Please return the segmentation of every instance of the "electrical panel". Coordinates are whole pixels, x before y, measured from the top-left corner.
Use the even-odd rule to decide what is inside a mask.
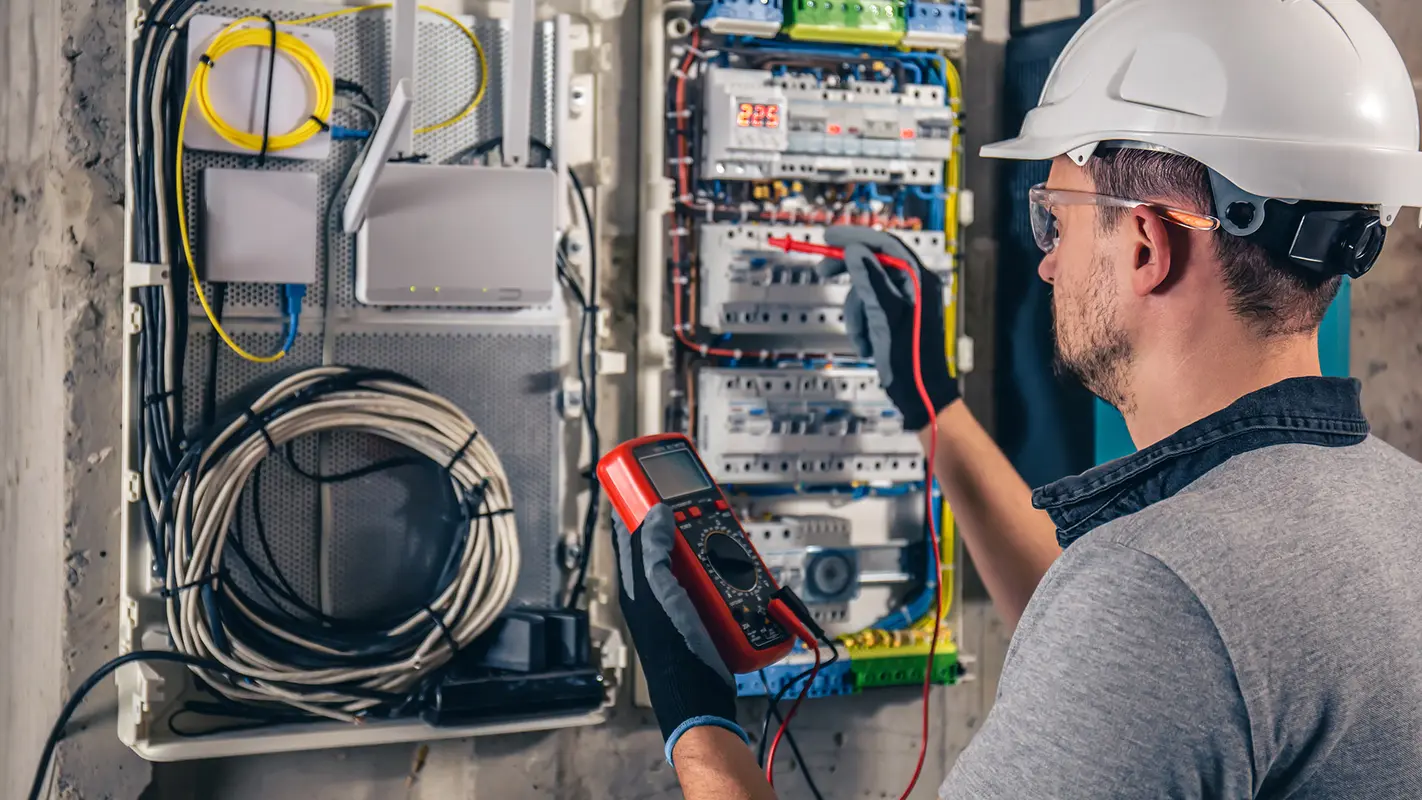
[[[798,369],[768,370],[706,369],[699,372],[700,446],[703,459],[719,482],[731,484],[798,483],[910,482],[923,480],[923,450],[916,434],[905,429],[902,416],[883,392],[876,370],[863,368],[818,370]]]
[[[816,270],[820,258],[782,251],[767,244],[770,237],[787,237],[823,245],[825,228],[768,224],[753,226],[713,223],[700,226],[699,252],[703,281],[700,298],[701,318],[707,329],[719,333],[769,334],[843,334],[845,330],[842,310],[849,291],[848,274],[823,279]],[[940,232],[902,230],[894,232],[927,268],[946,275],[952,268],[953,258],[946,252],[944,235]]]
[[[703,174],[723,180],[797,179],[801,180],[894,182],[906,185],[931,186],[943,181],[943,163],[951,155],[954,118],[941,87],[910,84],[897,87],[885,81],[833,80],[807,75],[779,77],[761,70],[711,68],[705,78],[705,150]]]
[[[951,683],[958,677],[950,614],[954,595],[951,516],[927,478],[923,444],[884,391],[870,353],[859,352],[847,335],[845,304],[854,289],[848,275],[823,276],[819,256],[785,252],[771,238],[825,246],[828,229],[845,225],[876,229],[896,237],[922,266],[942,277],[944,293],[923,301],[942,304],[948,328],[943,351],[925,351],[924,358],[944,357],[954,370],[970,361],[970,343],[959,328],[964,269],[959,229],[971,218],[970,198],[963,190],[962,79],[956,59],[974,25],[976,10],[964,2],[772,0],[711,0],[692,13],[677,6],[653,10],[644,26],[649,63],[643,109],[644,183],[638,328],[648,352],[668,352],[667,370],[640,373],[641,434],[673,429],[692,435],[708,468],[726,490],[768,566],[837,640],[840,659],[802,691],[815,698],[922,680]],[[760,674],[737,676],[738,691],[747,696],[778,692],[814,663],[812,653],[799,651]]]

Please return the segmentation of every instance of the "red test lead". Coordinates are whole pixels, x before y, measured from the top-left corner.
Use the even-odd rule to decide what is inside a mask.
[[[828,258],[844,259],[844,249],[826,245],[822,245],[796,240],[789,237],[768,237],[767,244],[785,251],[819,255]],[[907,271],[912,271],[916,268],[903,260],[895,257],[882,254],[876,254],[878,261],[885,267]]]

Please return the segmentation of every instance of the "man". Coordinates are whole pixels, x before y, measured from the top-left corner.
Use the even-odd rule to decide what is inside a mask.
[[[876,359],[891,397],[909,419],[938,430],[937,471],[971,555],[1003,617],[1018,624],[992,713],[941,789],[947,798],[1422,798],[1422,467],[1368,435],[1355,382],[1320,378],[1316,331],[1345,274],[1360,277],[1372,266],[1400,207],[1422,201],[1422,169],[1414,89],[1393,43],[1356,0],[1117,0],[1086,24],[1062,56],[1020,139],[986,148],[989,158],[1054,159],[1049,181],[1031,193],[1034,230],[1045,252],[1040,276],[1052,285],[1059,361],[1123,413],[1140,453],[1030,494],[960,401],[941,363],[925,363],[923,376],[937,413],[931,421],[912,384],[913,311],[903,282],[880,269],[873,252],[908,255],[885,234],[832,230],[855,286],[847,316],[859,347]],[[625,611],[681,784],[689,798],[772,798],[734,722],[733,690],[666,564],[673,528],[661,508],[620,549]],[[936,306],[923,310],[923,352],[944,336]]]

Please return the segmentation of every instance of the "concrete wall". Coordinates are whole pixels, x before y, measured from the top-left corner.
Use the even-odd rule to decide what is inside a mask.
[[[52,716],[73,686],[112,654],[116,589],[118,397],[122,176],[122,3],[117,0],[0,0],[0,402],[0,767],[0,797],[21,797]],[[659,797],[672,793],[675,780],[660,758],[660,740],[645,711],[620,707],[609,725],[594,729],[435,744],[421,774],[406,788],[414,747],[403,746],[272,756],[151,767],[135,757],[113,737],[113,693],[107,682],[89,700],[60,755],[61,797],[126,800],[144,793],[151,798],[374,799]],[[1397,227],[1384,262],[1355,292],[1355,363],[1377,431],[1415,456],[1422,457],[1422,433],[1414,428],[1422,398],[1415,376],[1422,367],[1422,290],[1414,274],[1422,235],[1406,222]],[[797,730],[827,797],[894,798],[915,756],[918,710],[911,689],[807,706]],[[919,797],[928,797],[990,706],[1007,634],[979,596],[964,606],[964,651],[978,655],[978,681],[935,694],[931,753]],[[968,177],[978,194],[979,224],[970,235],[970,330],[978,339],[979,374],[969,397],[980,408],[991,362],[992,239],[993,167],[973,162]],[[969,73],[969,150],[994,136],[1001,45],[975,43]],[[1422,75],[1422,9],[1412,0],[1368,0],[1399,40],[1415,74]],[[610,198],[619,265],[630,263],[634,203],[626,193]],[[797,767],[783,784],[789,797],[805,796]],[[989,20],[1004,20],[1002,0],[986,3]],[[635,140],[620,144],[625,163],[634,163]],[[625,131],[636,131],[632,104],[626,103]],[[744,714],[758,718],[762,705],[749,702]]]

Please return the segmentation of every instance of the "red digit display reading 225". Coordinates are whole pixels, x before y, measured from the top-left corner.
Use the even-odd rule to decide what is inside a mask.
[[[778,128],[780,122],[779,117],[780,107],[775,104],[762,104],[740,103],[737,119],[737,126],[744,128]]]

